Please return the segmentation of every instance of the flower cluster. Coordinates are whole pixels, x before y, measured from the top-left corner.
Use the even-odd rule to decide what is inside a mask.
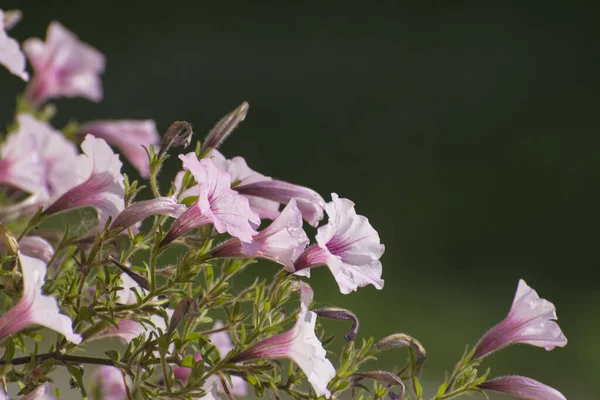
[[[192,151],[184,150],[193,142],[191,124],[176,120],[161,137],[153,120],[103,120],[69,124],[60,130],[52,125],[53,108],[47,103],[57,97],[81,97],[98,103],[103,97],[101,77],[106,57],[57,22],[50,23],[45,41],[34,37],[21,45],[6,33],[20,18],[20,12],[0,10],[0,64],[27,83],[17,105],[15,119],[0,141],[0,239],[3,310],[0,319],[0,345],[4,347],[1,399],[17,385],[24,399],[53,399],[51,372],[65,366],[81,396],[102,399],[176,399],[245,397],[251,388],[261,398],[269,390],[276,399],[282,392],[299,399],[334,398],[347,391],[362,399],[368,389],[363,380],[373,380],[373,398],[422,398],[419,378],[427,352],[417,340],[405,334],[394,334],[376,342],[371,338],[356,344],[358,316],[341,307],[312,308],[314,293],[306,280],[312,268],[326,265],[343,295],[369,285],[383,290],[381,258],[385,248],[368,218],[358,214],[352,201],[332,192],[329,202],[312,189],[255,172],[241,156],[227,158],[218,148],[245,118],[249,107],[246,102],[225,116]],[[505,320],[489,331],[461,361],[434,398],[447,399],[469,391],[496,390],[527,399],[564,399],[558,391],[529,378],[510,376],[488,380],[472,371],[487,355],[512,343],[525,343],[550,349],[567,343],[557,323],[554,306],[521,281],[511,311]],[[319,320],[323,318],[353,322],[339,361],[335,360]],[[396,373],[366,368],[365,362],[375,359],[379,352],[403,346],[411,352],[407,365]],[[236,288],[234,276],[260,258],[273,264],[275,274],[272,280]],[[169,191],[162,192],[158,180],[164,161],[178,152],[182,169],[172,177]],[[28,339],[39,341],[41,326],[56,332],[56,341],[44,354],[32,348]],[[99,346],[97,340],[111,337],[121,339],[106,349],[104,358],[75,354]],[[129,161],[150,188],[122,173],[123,161]],[[91,384],[83,380],[87,365],[102,365],[93,371]],[[305,230],[305,224],[317,229],[313,239]],[[28,59],[32,75],[25,68]]]

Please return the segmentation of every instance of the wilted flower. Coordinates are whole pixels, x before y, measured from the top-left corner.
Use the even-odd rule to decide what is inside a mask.
[[[309,268],[327,264],[339,286],[341,292],[345,294],[370,284],[378,289],[382,289],[384,282],[381,278],[382,266],[379,260],[385,249],[376,230],[371,226],[367,218],[356,214],[353,202],[347,199],[339,198],[337,194],[332,193],[332,201],[326,204],[325,208],[329,217],[328,224],[319,227],[316,237],[317,243],[307,248],[295,262],[295,272],[302,274],[307,274]]]
[[[301,307],[296,324],[290,331],[268,338],[256,343],[232,358],[230,362],[239,362],[256,359],[273,359],[288,358],[293,360],[304,372],[318,396],[330,397],[330,392],[327,388],[328,383],[336,374],[335,369],[331,363],[326,357],[326,352],[321,343],[314,333],[317,316],[314,312],[307,310],[313,298],[313,291],[308,285],[302,282],[298,282],[301,292]]]
[[[160,151],[158,155],[159,160],[171,147],[180,147],[187,148],[191,143],[193,132],[192,125],[185,121],[174,121],[169,127],[163,136],[160,145]]]
[[[194,152],[179,157],[183,162],[184,169],[189,170],[198,184],[195,188],[198,200],[193,204],[174,222],[165,238],[161,241],[161,247],[193,229],[206,224],[212,224],[219,233],[227,233],[245,242],[250,242],[252,237],[256,234],[255,227],[261,223],[257,214],[250,209],[248,200],[231,189],[231,178],[229,173],[222,171],[209,159],[198,160]]]
[[[37,236],[26,236],[20,240],[19,245],[20,250],[22,254],[27,256],[32,257],[39,259],[43,261],[47,264],[51,260],[54,255],[54,250],[51,244],[45,239],[41,237]]]
[[[93,206],[98,210],[100,225],[104,224],[109,217],[116,217],[124,208],[124,189],[123,176],[120,171],[122,164],[119,160],[119,156],[115,154],[104,140],[97,138],[92,135],[87,135],[81,146],[84,153],[78,156],[76,161],[77,185],[66,192],[51,205],[44,213],[49,215],[69,209],[88,206]]]
[[[557,317],[555,307],[551,302],[540,298],[536,291],[529,287],[525,281],[520,279],[514,300],[508,315],[502,322],[494,327],[484,335],[476,346],[476,350],[473,356],[474,359],[481,358],[493,352],[511,344],[523,343],[551,350],[556,346],[563,347],[567,344],[567,340],[556,321]]]
[[[527,400],[566,400],[565,396],[555,389],[530,378],[519,376],[504,376],[482,383],[478,388],[485,390],[491,390],[512,395],[512,396]]]
[[[59,22],[53,22],[49,25],[45,42],[37,38],[28,39],[23,45],[24,51],[35,72],[32,80],[26,90],[26,96],[29,101],[35,104],[41,104],[50,98],[63,97],[83,97],[98,103],[102,98],[103,94],[100,74],[104,71],[105,63],[104,55],[89,45],[78,40],[77,36],[65,28]]]
[[[45,282],[46,270],[46,264],[41,260],[27,256],[19,252],[19,256],[23,278],[23,295],[19,302],[0,318],[0,341],[32,325],[40,325],[51,329],[61,334],[72,343],[79,344],[82,340],[81,336],[73,331],[71,318],[60,313],[55,297],[43,295],[42,288]]]
[[[156,215],[167,215],[176,218],[182,215],[186,211],[186,206],[182,204],[178,204],[174,197],[160,197],[149,200],[137,202],[130,205],[121,212],[113,221],[110,229],[115,229],[119,228],[123,230],[133,226],[151,216]]]
[[[151,144],[157,147],[161,139],[156,127],[156,123],[152,120],[116,120],[114,121],[96,121],[84,124],[79,130],[80,134],[90,134],[103,139],[108,143],[118,148],[129,161],[138,171],[143,178],[148,178],[149,174],[149,160],[148,155],[144,147],[149,148]]]
[[[312,310],[320,317],[337,320],[341,320],[352,321],[352,325],[348,333],[344,336],[347,341],[352,341],[356,336],[358,332],[359,321],[356,315],[352,312],[348,310],[340,308],[334,307],[327,307],[323,308]]]
[[[302,215],[296,206],[296,202],[293,198],[281,213],[269,226],[252,237],[252,243],[243,243],[239,239],[235,238],[229,240],[210,252],[211,255],[216,258],[223,257],[261,257],[281,264],[293,272],[293,265],[294,261],[304,249],[309,241],[308,237],[302,228]]]
[[[95,370],[92,376],[92,380],[99,388],[102,395],[102,399],[107,400],[123,400],[127,399],[127,391],[122,372],[118,368],[111,366],[101,366]],[[132,384],[131,380],[127,375],[128,386]]]
[[[11,73],[19,77],[25,81],[28,81],[29,75],[25,70],[25,57],[17,41],[6,34],[6,31],[12,27],[11,21],[6,21],[4,12],[0,8],[0,64],[5,66]]]

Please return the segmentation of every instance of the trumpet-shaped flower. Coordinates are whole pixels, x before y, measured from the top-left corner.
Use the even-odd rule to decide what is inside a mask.
[[[227,331],[214,332],[208,336],[212,343],[219,351],[221,357],[224,357],[234,348],[230,337]],[[229,392],[234,395],[244,397],[247,395],[247,386],[244,380],[238,376],[231,376],[231,383],[227,382]],[[175,378],[181,380],[184,385],[186,384],[191,373],[191,368],[185,367],[178,367],[173,370]],[[225,391],[220,387],[214,379],[209,378],[204,387],[208,394],[213,390],[213,386],[217,386],[217,391],[221,392]],[[218,330],[223,328],[224,326],[221,321],[216,321],[212,329],[213,330]],[[200,352],[194,356],[196,362],[202,359]]]
[[[313,297],[313,291],[308,285],[302,282],[298,282],[301,293],[301,306],[296,323],[292,329],[283,333],[263,340],[251,346],[231,359],[231,362],[239,362],[256,359],[273,359],[288,358],[293,360],[304,372],[318,396],[330,397],[330,392],[327,388],[328,383],[335,375],[335,369],[330,361],[326,357],[326,352],[314,331],[317,315],[308,309]]]
[[[556,347],[563,347],[567,344],[567,340],[556,321],[557,317],[555,307],[549,300],[541,299],[535,290],[528,286],[521,278],[511,308],[506,318],[499,324],[494,327],[483,336],[477,345],[473,358],[481,358],[493,352],[511,344],[523,343],[551,350]]]
[[[555,389],[530,378],[519,376],[505,376],[481,383],[478,388],[485,390],[490,390],[508,394],[526,400],[566,400],[565,396]]]
[[[294,272],[294,262],[305,248],[309,241],[308,237],[302,228],[302,215],[297,206],[295,199],[292,199],[277,218],[266,228],[254,236],[251,243],[242,243],[239,239],[233,238],[222,244],[215,249],[211,251],[211,255],[216,258],[223,257],[251,257],[253,256],[265,258],[284,265],[289,272]]]
[[[8,71],[26,81],[30,78],[28,74],[25,70],[25,57],[17,41],[6,34],[6,31],[12,27],[9,20],[6,24],[4,11],[0,9],[0,64],[6,67]]]
[[[317,243],[306,249],[295,262],[295,270],[301,274],[306,274],[308,268],[327,264],[339,286],[341,292],[345,294],[370,284],[378,289],[382,289],[384,282],[381,278],[382,270],[380,259],[385,249],[376,230],[371,226],[367,218],[356,214],[353,201],[339,197],[333,192],[331,202],[326,204],[325,209],[329,218],[328,224],[319,227],[316,237]]]
[[[118,368],[111,366],[101,366],[95,370],[92,376],[92,382],[99,387],[102,395],[102,399],[107,400],[127,400],[127,392],[122,372]],[[127,375],[128,386],[132,385],[131,379]]]
[[[120,170],[122,165],[117,154],[115,154],[104,140],[97,138],[92,135],[87,135],[81,146],[84,154],[79,155],[76,161],[77,185],[66,192],[55,201],[44,213],[49,215],[66,210],[79,207],[92,206],[97,208],[101,227],[109,217],[116,217],[124,208],[124,189],[123,176]]]
[[[159,197],[153,199],[134,203],[125,208],[114,220],[111,226],[111,229],[115,229],[119,228],[123,230],[135,225],[149,217],[155,215],[167,215],[174,218],[181,216],[186,211],[186,206],[182,204],[178,204],[174,197]]]
[[[37,236],[26,236],[19,241],[19,246],[21,253],[27,256],[32,257],[39,259],[43,261],[47,264],[51,260],[54,255],[54,250],[51,244],[45,239],[41,237]]]
[[[193,229],[206,224],[212,224],[219,233],[227,233],[245,242],[249,242],[256,233],[255,229],[260,223],[260,218],[249,206],[248,200],[231,189],[231,178],[230,174],[217,168],[211,159],[204,159],[199,161],[194,152],[179,156],[183,163],[184,169],[189,170],[198,184],[195,188],[198,200],[187,209],[173,224],[168,233],[160,244],[165,245]]]
[[[33,68],[35,73],[26,90],[26,99],[35,104],[40,104],[51,98],[62,97],[83,97],[95,102],[99,102],[103,96],[100,74],[104,71],[105,59],[104,55],[89,45],[80,41],[77,36],[57,22],[52,22],[48,28],[45,42],[37,38],[31,38],[24,42],[23,49]]]
[[[85,124],[80,128],[80,134],[91,134],[102,139],[121,150],[123,154],[138,171],[143,178],[148,178],[149,174],[149,159],[146,151],[143,147],[149,148],[151,144],[158,148],[160,141],[160,136],[153,120],[119,120],[115,121],[96,121]]]
[[[49,328],[61,334],[72,343],[79,344],[82,340],[81,336],[73,331],[71,319],[64,314],[60,314],[57,302],[54,297],[43,294],[42,289],[45,282],[46,270],[46,264],[41,260],[27,256],[19,252],[19,257],[23,278],[23,295],[19,302],[0,318],[0,341],[30,326],[39,325]]]
[[[19,114],[17,118],[19,129],[8,136],[6,142],[2,148],[0,164],[0,183],[6,183],[30,193],[38,195],[38,200],[55,198],[63,193],[73,185],[76,179],[75,164],[77,157],[77,148],[59,132],[55,130],[47,123],[36,119],[28,114]],[[38,201],[38,206],[43,204]]]

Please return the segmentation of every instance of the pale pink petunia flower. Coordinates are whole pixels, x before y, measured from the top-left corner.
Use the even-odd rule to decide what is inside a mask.
[[[230,174],[217,168],[211,159],[198,160],[194,152],[179,157],[183,162],[184,169],[189,170],[198,184],[195,188],[195,193],[198,197],[197,201],[188,208],[186,212],[174,222],[161,244],[165,245],[193,229],[206,224],[212,224],[219,233],[227,233],[245,242],[250,242],[252,237],[256,233],[255,229],[260,223],[260,218],[255,212],[251,210],[247,199],[231,189],[231,178]]]
[[[25,57],[18,42],[6,34],[6,31],[10,29],[14,24],[11,24],[11,19],[5,20],[5,13],[0,8],[0,64],[7,68],[9,72],[19,77],[25,81],[29,81],[29,74],[25,71],[26,62]]]
[[[19,302],[0,318],[0,341],[30,326],[39,325],[49,328],[61,334],[72,343],[79,344],[82,340],[81,336],[73,331],[71,318],[60,313],[56,299],[52,296],[44,295],[42,291],[47,270],[46,265],[42,260],[27,256],[19,252],[19,257],[23,278],[23,295]]]
[[[474,359],[481,358],[495,351],[512,344],[523,343],[551,350],[557,347],[563,347],[567,344],[567,340],[556,321],[557,317],[555,306],[547,300],[541,299],[535,290],[528,286],[521,278],[511,308],[506,318],[483,336],[476,346],[476,350],[473,356]]]
[[[104,121],[94,121],[83,125],[79,130],[81,134],[92,134],[97,137],[104,139],[110,144],[118,148],[122,153],[137,170],[143,178],[149,178],[149,160],[148,155],[144,147],[149,148],[153,144],[157,150],[160,143],[160,136],[157,129],[156,124],[153,120],[106,120]]]
[[[24,42],[23,49],[33,68],[35,73],[26,90],[25,96],[32,103],[38,105],[51,98],[64,97],[82,97],[98,103],[103,97],[102,85],[100,75],[104,72],[105,64],[105,58],[103,54],[91,46],[79,40],[77,36],[57,22],[52,22],[48,28],[45,42],[37,38],[31,38]]]
[[[19,23],[23,16],[22,12],[19,10],[5,10],[3,16],[4,30],[7,31],[11,30],[14,27]]]
[[[566,397],[561,393],[555,389],[530,378],[519,376],[503,376],[483,383],[479,385],[479,388],[485,390],[490,390],[508,394],[512,396],[526,400],[566,400]]]
[[[98,211],[100,226],[104,225],[109,217],[116,217],[124,208],[124,179],[120,169],[122,165],[118,155],[114,153],[105,141],[88,134],[81,145],[84,154],[79,155],[76,161],[77,185],[71,188],[55,201],[44,213],[48,215],[78,207],[93,206]]]
[[[97,387],[99,386],[102,395],[102,399],[107,400],[127,400],[127,392],[122,372],[118,368],[111,366],[101,366],[94,371],[92,375],[92,381]],[[129,386],[131,386],[133,382],[129,376],[126,377]]]
[[[20,400],[58,400],[58,398],[52,395],[50,385],[46,383],[39,386],[27,395]]]
[[[26,236],[19,241],[19,248],[22,254],[39,259],[47,263],[53,258],[54,254],[54,250],[51,244],[45,239],[41,237],[37,236]]]
[[[303,251],[309,242],[308,238],[302,227],[302,215],[296,204],[296,200],[292,199],[277,218],[267,227],[253,236],[251,243],[243,243],[238,239],[234,238],[227,241],[210,252],[211,255],[216,258],[241,257],[261,257],[284,265],[289,272],[294,272],[294,262]]]
[[[273,336],[256,343],[232,358],[230,362],[239,362],[256,359],[275,359],[288,358],[294,361],[304,371],[317,396],[330,397],[330,392],[326,387],[336,373],[335,369],[330,361],[326,357],[326,351],[314,333],[317,316],[314,312],[309,311],[308,307],[313,300],[313,290],[303,282],[298,282],[301,294],[301,306],[296,323],[292,329],[281,334]]]
[[[175,218],[179,217],[186,211],[186,206],[182,204],[178,204],[176,199],[173,197],[160,197],[149,200],[132,203],[119,214],[113,221],[110,229],[115,229],[119,228],[123,230],[131,227],[151,216],[158,215],[166,215]]]
[[[382,289],[384,282],[381,278],[382,270],[380,259],[385,249],[376,230],[371,226],[367,218],[356,214],[353,202],[347,199],[339,198],[337,194],[332,193],[332,201],[326,204],[325,209],[328,215],[329,219],[327,224],[318,228],[318,232],[316,236],[317,243],[307,248],[298,258],[295,262],[295,272],[301,275],[307,273],[309,268],[321,265],[327,265],[331,271],[342,293],[346,294],[368,285],[372,285],[378,289]]]

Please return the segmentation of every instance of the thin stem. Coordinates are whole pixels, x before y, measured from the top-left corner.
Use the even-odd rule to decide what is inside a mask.
[[[130,389],[129,384],[127,378],[127,374],[125,370],[123,369],[120,370],[122,375],[123,381],[126,391],[127,399],[129,400],[133,400]]]
[[[65,362],[80,363],[90,364],[97,365],[105,365],[114,366],[114,362],[110,359],[68,355],[53,352],[49,353],[44,353],[33,356],[35,360],[39,362],[50,359],[54,359]],[[12,359],[10,362],[0,360],[0,365],[21,365],[28,364],[31,360],[31,356],[25,356]]]

